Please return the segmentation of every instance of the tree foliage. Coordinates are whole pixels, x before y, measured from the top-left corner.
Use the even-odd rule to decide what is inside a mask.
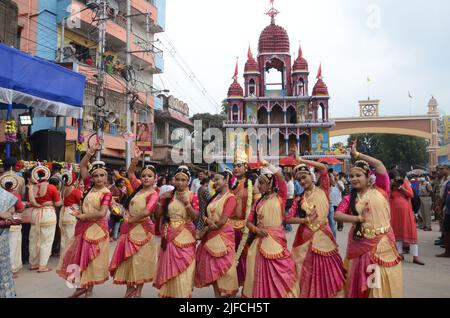
[[[223,99],[225,100],[222,100],[221,107],[221,113],[219,114],[223,115],[227,115],[228,100],[227,99]]]
[[[382,161],[388,169],[393,165],[397,165],[408,171],[412,168],[425,168],[428,162],[427,141],[421,138],[409,136],[384,134],[364,134],[362,135],[354,135],[350,136],[348,141],[350,147],[351,141],[357,138],[358,142],[358,151],[374,157]]]
[[[226,115],[220,114],[213,114],[215,115],[208,113],[198,113],[200,114],[195,114],[191,119],[191,121],[201,120],[202,122],[202,127],[203,131],[209,128],[209,127],[214,128],[218,128],[222,130],[223,128],[223,123],[226,119]]]

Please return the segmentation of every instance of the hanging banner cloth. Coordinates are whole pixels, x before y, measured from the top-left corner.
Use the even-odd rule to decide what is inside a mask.
[[[40,58],[34,57],[16,49],[0,44],[0,104],[13,105],[13,108],[22,108],[33,107],[35,114],[39,115],[71,117],[76,118],[82,118],[84,89],[85,89],[85,76]]]

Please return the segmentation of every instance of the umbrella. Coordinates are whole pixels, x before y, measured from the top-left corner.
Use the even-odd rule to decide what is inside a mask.
[[[259,169],[263,167],[263,163],[262,162],[258,160],[257,162],[248,163],[248,168],[251,170],[255,170]]]
[[[424,170],[420,169],[416,169],[411,171],[407,174],[409,175],[413,175],[418,176],[427,174],[428,173]]]
[[[323,163],[325,163],[331,165],[341,164],[343,163],[339,160],[335,158],[331,157],[325,157],[320,159],[319,158],[318,162]]]
[[[279,161],[279,165],[285,167],[294,167],[298,165],[299,163],[295,158],[288,156],[283,158]]]

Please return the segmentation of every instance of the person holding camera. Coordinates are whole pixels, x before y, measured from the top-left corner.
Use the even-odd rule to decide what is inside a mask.
[[[403,255],[403,243],[406,243],[410,245],[410,252],[413,256],[413,263],[420,265],[426,265],[419,258],[417,231],[416,221],[411,202],[414,196],[414,192],[408,180],[404,177],[399,169],[394,169],[389,172],[389,176],[391,180],[390,209],[391,209],[391,224],[395,235],[397,248],[400,254]]]

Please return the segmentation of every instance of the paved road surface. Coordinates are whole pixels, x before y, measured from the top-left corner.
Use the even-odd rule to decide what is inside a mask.
[[[434,224],[434,231],[430,232],[418,231],[420,244],[420,248],[419,252],[422,258],[425,262],[427,266],[420,266],[412,263],[412,257],[406,254],[403,268],[404,272],[404,296],[407,298],[428,298],[441,297],[450,298],[450,259],[435,258],[435,254],[443,252],[441,248],[434,246],[434,240],[440,235],[437,231],[438,227]],[[59,278],[54,271],[47,273],[41,273],[31,272],[26,268],[23,268],[15,282],[18,297],[35,298],[63,298],[69,296],[73,291],[66,286],[65,281]],[[95,287],[93,298],[122,298],[125,292],[125,287],[114,285],[110,281],[100,286]],[[343,231],[338,233],[338,239],[341,255],[345,255],[346,244],[349,225]],[[198,298],[206,298],[213,297],[213,292],[212,288],[194,289],[193,297]],[[157,297],[157,290],[151,286],[151,283],[144,286],[143,297]],[[290,247],[294,239],[294,232],[291,232],[287,235]],[[49,265],[53,268],[56,268],[58,258],[52,258]],[[113,244],[111,244],[111,256],[112,254]]]

